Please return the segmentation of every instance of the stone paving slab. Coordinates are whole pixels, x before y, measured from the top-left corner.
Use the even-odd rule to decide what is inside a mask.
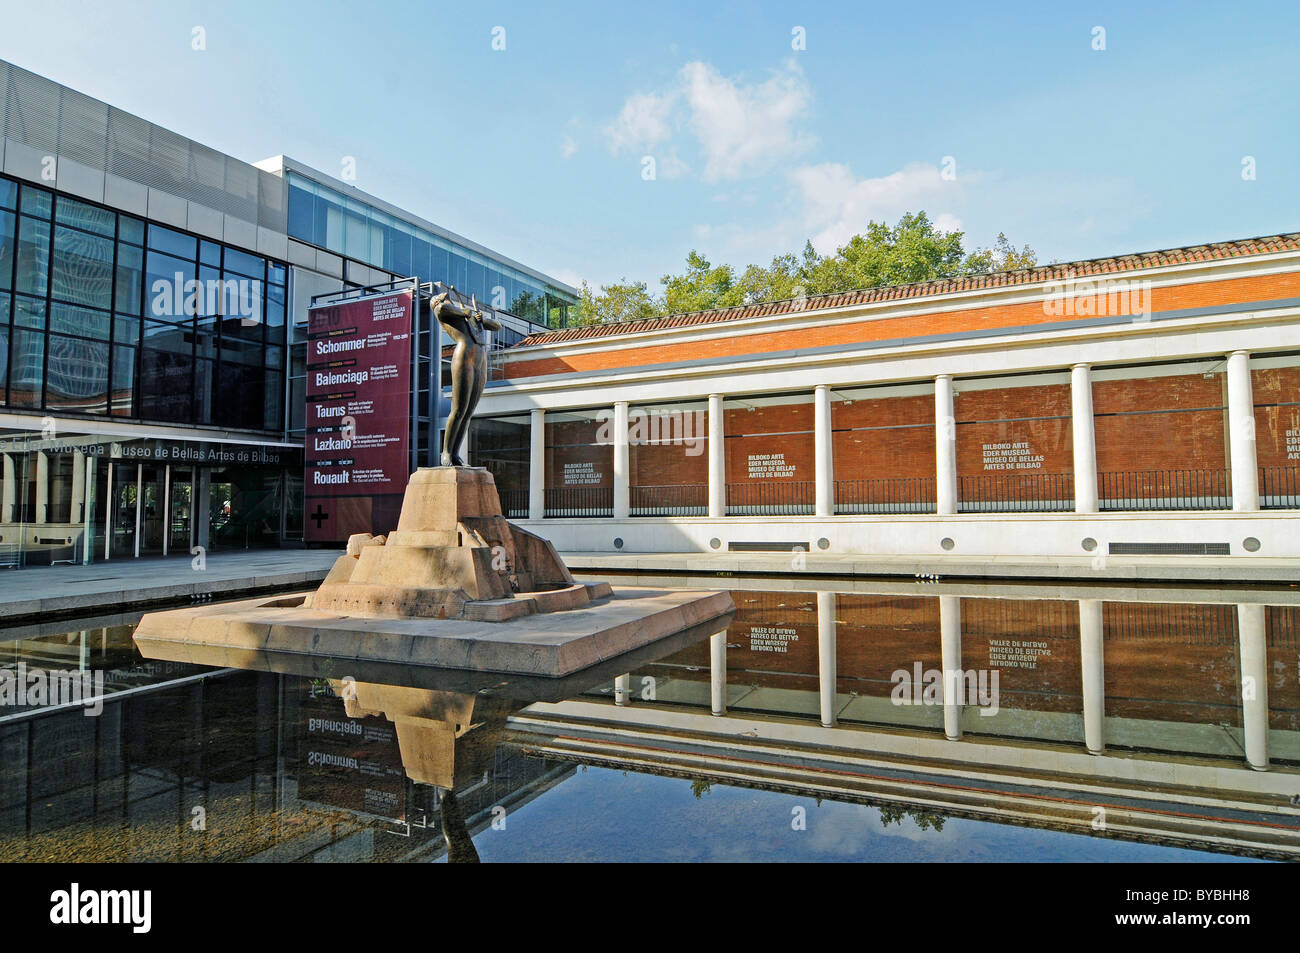
[[[190,555],[120,559],[90,564],[46,566],[0,571],[0,616],[6,623],[31,618],[125,610],[160,602],[198,598],[228,598],[255,591],[287,587],[315,587],[323,578],[342,551],[330,550],[274,549],[207,554],[203,569],[195,569]]]

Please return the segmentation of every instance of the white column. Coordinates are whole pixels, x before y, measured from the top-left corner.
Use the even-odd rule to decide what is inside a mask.
[[[1105,749],[1104,720],[1105,699],[1104,686],[1104,650],[1102,615],[1102,602],[1098,599],[1080,599],[1079,603],[1081,667],[1082,671],[1082,698],[1085,744],[1088,751],[1100,755]]]
[[[820,717],[823,726],[832,727],[836,720],[837,641],[836,636],[836,595],[832,592],[818,592],[817,599],[818,648],[820,701]]]
[[[206,552],[210,545],[210,480],[211,474],[209,468],[199,468],[196,474],[195,505],[196,545]]]
[[[957,485],[955,439],[955,422],[952,375],[938,375],[935,381],[935,419],[937,515],[954,515],[957,511]]]
[[[85,455],[83,483],[83,554],[82,559],[83,565],[91,565],[92,559],[94,502],[96,493],[95,483],[96,473],[96,458],[92,455]]]
[[[1254,512],[1259,510],[1259,498],[1254,409],[1249,353],[1241,350],[1228,354],[1227,375],[1230,457],[1233,510],[1240,512]]]
[[[829,385],[815,385],[814,417],[815,516],[829,516],[833,514],[834,498],[833,444],[831,420],[831,398]]]
[[[1237,604],[1243,708],[1243,731],[1247,762],[1256,770],[1269,770],[1268,745],[1268,675],[1266,645],[1265,606],[1256,604]]]
[[[9,523],[15,522],[16,496],[16,483],[14,459],[12,454],[6,453],[3,456],[3,482],[2,497],[0,497],[0,522]]]
[[[114,523],[116,516],[113,492],[113,474],[114,464],[111,456],[106,456],[106,486],[105,509],[104,557],[105,561],[111,560],[111,547],[114,531]]]
[[[727,681],[726,658],[726,632],[725,630],[710,637],[710,663],[711,707],[712,715],[721,716],[726,714],[726,693]]]
[[[535,520],[543,520],[545,503],[545,445],[544,410],[540,408],[533,408],[530,413],[529,505],[529,518]]]
[[[1090,365],[1086,363],[1073,364],[1071,375],[1073,462],[1076,513],[1096,513],[1098,509],[1098,480],[1096,460],[1095,428]]]
[[[137,464],[135,517],[134,552],[136,559],[140,556],[142,524],[142,506],[143,484],[142,480],[143,468],[142,464]]]
[[[614,696],[615,704],[621,707],[627,705],[631,694],[630,685],[630,674],[624,674],[616,677],[614,684]]]
[[[720,518],[725,516],[726,502],[725,439],[723,396],[718,394],[710,394],[708,398],[708,515],[712,518]]]
[[[73,459],[71,499],[71,506],[69,522],[73,524],[81,522],[83,517],[86,485],[85,480],[85,455],[82,451],[74,450]]]
[[[960,608],[961,600],[956,596],[939,596],[941,639],[941,664],[943,672],[943,714],[945,735],[950,740],[959,740],[962,735],[961,723],[963,678],[962,665]]]
[[[33,522],[37,524],[43,524],[48,521],[49,497],[49,454],[43,451],[37,451],[36,459],[35,512]]]
[[[617,401],[614,406],[613,481],[613,515],[615,519],[627,519],[630,514],[630,467],[629,436],[629,407],[627,401]]]
[[[164,503],[162,513],[162,556],[168,555],[169,541],[171,524],[170,503],[171,480],[170,475],[170,464],[166,464],[164,470]]]

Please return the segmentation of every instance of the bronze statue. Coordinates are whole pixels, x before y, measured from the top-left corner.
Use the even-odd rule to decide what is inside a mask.
[[[478,310],[476,299],[472,295],[469,309],[451,299],[453,286],[430,299],[431,312],[455,342],[451,371],[451,410],[447,421],[440,461],[442,466],[466,466],[460,455],[460,447],[468,432],[469,423],[483,391],[487,374],[487,356],[483,329],[495,331],[501,328],[500,322]]]

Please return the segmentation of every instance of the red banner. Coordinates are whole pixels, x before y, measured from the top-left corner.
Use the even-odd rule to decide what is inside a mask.
[[[305,510],[304,539],[309,542],[345,542],[351,533],[386,533],[395,528],[410,470],[411,336],[414,295],[408,290],[318,307],[309,310],[306,359]]]

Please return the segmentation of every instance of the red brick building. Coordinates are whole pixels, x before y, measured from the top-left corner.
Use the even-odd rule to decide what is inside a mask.
[[[561,549],[590,551],[705,552],[800,545],[828,553],[1049,556],[1194,554],[1300,557],[1300,535],[1293,532],[1300,483],[1300,233],[1021,270],[534,335],[505,353],[476,419],[470,452],[493,471],[512,516],[540,520]]]

